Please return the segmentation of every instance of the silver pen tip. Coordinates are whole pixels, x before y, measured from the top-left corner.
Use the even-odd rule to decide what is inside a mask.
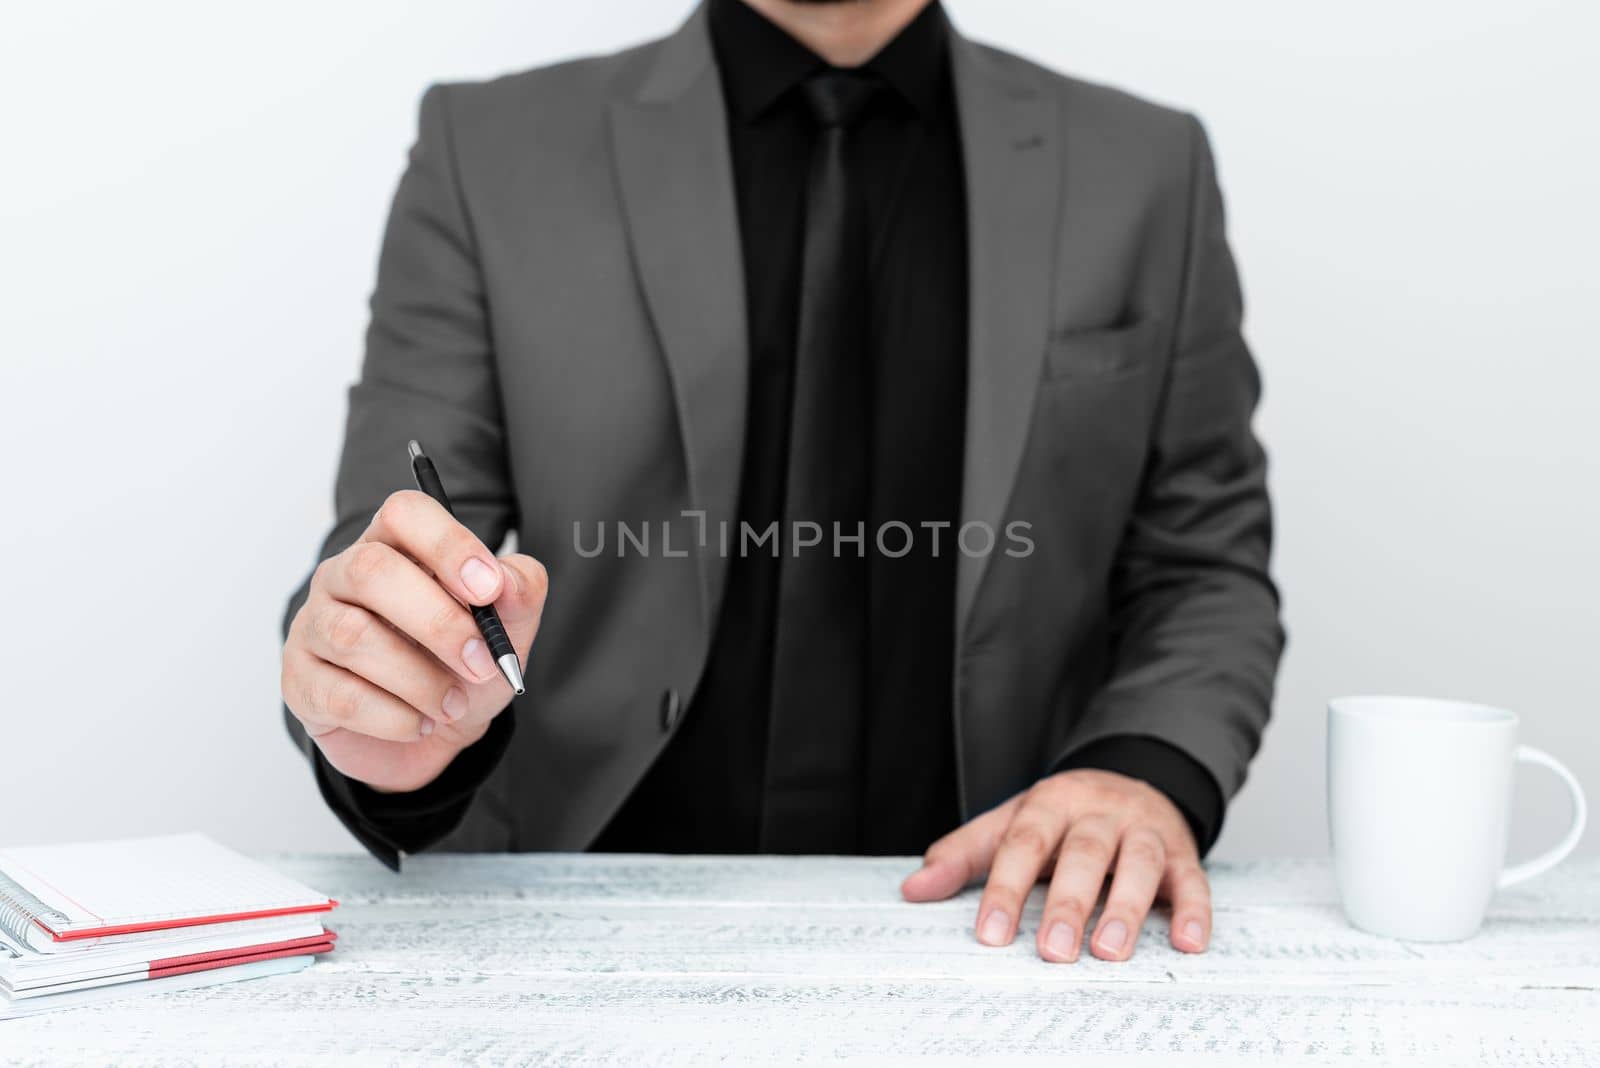
[[[498,658],[498,663],[504,676],[513,689],[516,695],[520,696],[525,693],[525,685],[517,657],[513,654],[508,653]]]
[[[407,449],[410,457],[413,460],[420,458],[423,454],[421,447],[415,439],[408,441]]]

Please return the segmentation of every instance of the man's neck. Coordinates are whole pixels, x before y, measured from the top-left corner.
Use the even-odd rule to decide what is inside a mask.
[[[843,68],[857,67],[871,59],[925,8],[931,0],[743,0],[750,6],[833,66]]]

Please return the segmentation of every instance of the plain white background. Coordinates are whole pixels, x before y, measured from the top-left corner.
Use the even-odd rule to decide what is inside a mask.
[[[10,14],[0,53],[6,120],[0,162],[0,433],[9,466],[0,528],[4,842],[10,844],[198,828],[247,849],[345,849],[353,844],[323,807],[278,718],[277,628],[283,600],[308,567],[327,520],[345,387],[356,374],[378,239],[424,86],[623,46],[670,30],[690,8],[686,0],[355,2],[110,4],[29,4]],[[1268,2],[947,0],[962,30],[1062,69],[1197,111],[1214,139],[1267,392],[1259,426],[1271,449],[1280,534],[1277,562],[1291,635],[1273,725],[1215,856],[1324,853],[1323,701],[1336,693],[1384,691],[1470,697],[1521,712],[1524,740],[1556,752],[1600,795],[1600,618],[1597,297],[1600,161],[1591,112],[1600,87],[1591,52],[1600,24],[1592,3],[1357,3],[1327,9]],[[1561,790],[1536,770],[1521,776],[1512,852],[1523,856],[1554,840],[1566,820]]]

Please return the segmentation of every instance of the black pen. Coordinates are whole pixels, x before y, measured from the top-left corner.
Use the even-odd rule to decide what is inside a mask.
[[[483,638],[506,680],[517,695],[525,694],[525,686],[518,658],[501,620],[492,605],[468,606]],[[414,478],[419,490],[429,496],[454,517],[454,511],[433,463],[424,453],[417,440],[409,440],[408,450]]]

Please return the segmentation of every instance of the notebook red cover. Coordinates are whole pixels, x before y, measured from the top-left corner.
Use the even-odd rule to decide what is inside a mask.
[[[149,963],[147,978],[152,979],[284,957],[317,954],[331,951],[337,934],[326,929],[321,935],[207,953],[200,953],[154,960]]]
[[[63,933],[56,932],[36,917],[33,922],[50,935],[53,941],[64,942],[80,939],[164,930],[185,927],[329,911],[338,905],[337,900],[330,899],[325,902],[305,906],[173,919],[153,922],[97,927]]]

